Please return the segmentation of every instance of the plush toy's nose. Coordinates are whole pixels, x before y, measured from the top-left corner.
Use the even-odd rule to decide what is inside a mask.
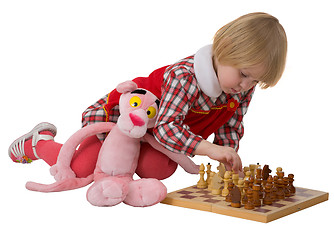
[[[132,122],[135,126],[143,126],[145,123],[145,121],[143,120],[138,116],[132,113],[129,114],[129,115]]]

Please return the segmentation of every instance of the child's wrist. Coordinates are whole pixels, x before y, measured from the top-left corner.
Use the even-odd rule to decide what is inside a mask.
[[[194,152],[194,155],[208,156],[209,154],[212,150],[212,148],[214,144],[209,142],[208,141],[203,139],[198,145]]]

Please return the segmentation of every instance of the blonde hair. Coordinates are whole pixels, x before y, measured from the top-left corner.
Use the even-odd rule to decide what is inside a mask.
[[[260,13],[252,13],[242,16],[219,29],[214,37],[213,48],[213,55],[220,64],[232,66],[238,68],[247,68],[261,65],[264,67],[264,71],[262,75],[258,77],[261,88],[266,88],[275,86],[281,77],[285,67],[287,51],[287,40],[285,32],[278,19],[268,14],[258,12]]]

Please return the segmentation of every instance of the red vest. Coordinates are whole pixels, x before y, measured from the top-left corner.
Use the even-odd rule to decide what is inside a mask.
[[[212,107],[209,111],[204,111],[200,109],[192,108],[189,111],[184,120],[184,124],[188,125],[192,133],[199,135],[206,139],[213,133],[219,129],[223,125],[233,116],[239,104],[237,101],[228,95],[227,100],[227,104]],[[168,65],[154,71],[147,77],[139,77],[132,80],[141,88],[148,90],[154,94],[161,100],[161,88],[163,81],[163,76]],[[108,96],[108,100],[106,105],[104,107],[107,115],[106,120],[107,122],[109,119],[110,111],[114,106],[118,105],[119,99],[121,94],[114,89]]]

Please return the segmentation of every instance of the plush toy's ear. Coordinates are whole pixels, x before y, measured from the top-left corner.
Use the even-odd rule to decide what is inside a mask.
[[[138,88],[136,83],[132,81],[125,81],[127,82],[120,83],[116,88],[116,90],[120,93],[132,92],[133,91],[137,89]]]

